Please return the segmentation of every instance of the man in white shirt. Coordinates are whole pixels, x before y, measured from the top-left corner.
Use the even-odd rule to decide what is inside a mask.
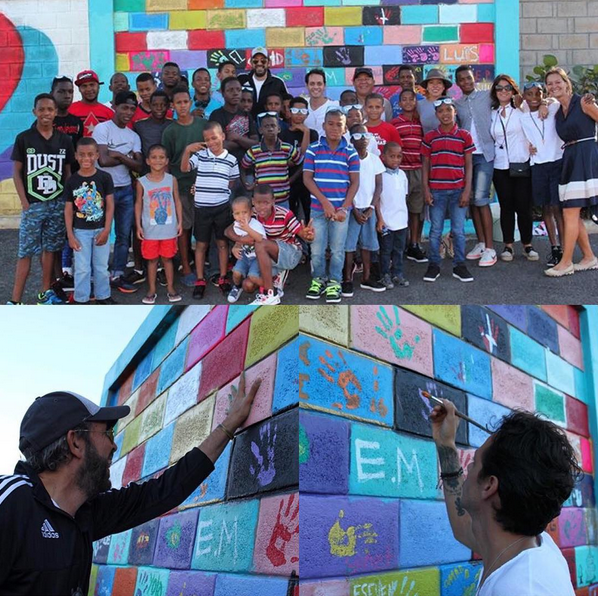
[[[309,96],[308,105],[309,113],[305,123],[307,127],[317,131],[319,137],[324,136],[323,125],[326,112],[331,106],[338,106],[339,103],[326,97],[326,74],[321,68],[314,68],[305,75],[305,82]]]
[[[567,563],[552,539],[544,530],[550,521],[559,515],[563,503],[569,496],[581,471],[564,432],[554,424],[529,412],[517,411],[503,418],[500,426],[477,451],[467,470],[467,478],[460,464],[455,438],[459,422],[454,404],[442,399],[442,405],[435,406],[430,415],[433,437],[437,447],[447,511],[455,538],[481,556],[484,565],[476,596],[574,596]]]

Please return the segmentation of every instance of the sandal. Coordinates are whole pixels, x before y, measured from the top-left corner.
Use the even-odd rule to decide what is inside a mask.
[[[154,294],[150,295],[146,295],[142,300],[142,303],[145,304],[150,305],[154,305],[156,301],[157,295],[158,294]]]
[[[178,302],[182,300],[182,297],[176,292],[172,294],[171,293],[167,293],[168,300],[171,304],[172,303]]]

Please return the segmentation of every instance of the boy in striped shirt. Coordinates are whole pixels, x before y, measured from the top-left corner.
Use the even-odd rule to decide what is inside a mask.
[[[209,120],[206,124],[203,132],[204,142],[193,143],[187,146],[181,159],[181,171],[186,173],[196,168],[197,174],[195,183],[194,210],[195,214],[194,225],[194,235],[196,240],[195,259],[197,277],[192,298],[199,299],[203,298],[206,285],[204,274],[205,259],[213,231],[218,249],[219,272],[218,287],[225,296],[230,290],[230,284],[226,276],[228,264],[228,243],[224,232],[232,221],[230,198],[231,190],[239,176],[238,162],[235,157],[224,148],[225,135],[220,124]]]

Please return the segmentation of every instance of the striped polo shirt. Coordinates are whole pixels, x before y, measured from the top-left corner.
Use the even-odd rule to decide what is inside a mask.
[[[221,205],[229,201],[230,193],[229,182],[239,178],[239,169],[237,159],[225,149],[218,157],[206,148],[192,155],[189,161],[190,169],[197,169],[197,175],[195,183],[195,189],[194,202],[196,207],[209,207]]]
[[[268,239],[275,241],[279,240],[285,242],[294,246],[300,250],[301,246],[297,238],[298,233],[302,227],[291,211],[281,206],[274,206],[271,216],[265,220],[257,216],[258,221],[263,225]]]
[[[455,124],[454,128],[448,132],[442,131],[440,127],[427,133],[424,137],[422,145],[422,154],[430,159],[431,164],[429,178],[429,187],[433,190],[457,190],[465,187],[465,154],[474,152],[475,146],[469,132],[460,128]]]
[[[274,149],[270,151],[263,141],[259,144],[255,145],[248,149],[242,160],[242,168],[247,169],[253,168],[255,173],[255,181],[259,184],[268,184],[272,187],[276,204],[288,201],[290,192],[289,173],[289,166],[300,165],[302,156],[299,149],[291,144],[278,140]]]
[[[345,138],[341,138],[336,150],[332,151],[325,137],[321,137],[320,140],[310,145],[306,152],[303,165],[304,171],[313,171],[313,179],[319,189],[335,208],[341,207],[346,197],[347,191],[350,185],[350,173],[359,173],[360,161],[358,154],[352,145],[348,144]],[[315,196],[311,195],[311,209],[317,211],[323,211],[322,204]]]
[[[407,119],[404,115],[401,114],[391,122],[400,134],[402,142],[403,157],[400,168],[403,170],[413,170],[422,168],[421,148],[423,137],[423,128],[417,116],[412,120]]]

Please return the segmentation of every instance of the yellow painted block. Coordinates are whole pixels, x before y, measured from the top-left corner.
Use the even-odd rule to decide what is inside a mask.
[[[146,12],[163,12],[177,10],[187,10],[188,0],[146,0]]]
[[[124,437],[121,449],[121,457],[123,457],[133,449],[138,446],[140,434],[142,418],[139,416],[132,421],[127,427],[124,432]]]
[[[212,419],[216,395],[215,393],[183,414],[177,419],[173,438],[170,456],[171,465],[177,461],[191,449],[201,443],[211,432]]]
[[[199,10],[195,11],[191,10],[183,11],[170,12],[169,17],[169,29],[174,30],[186,30],[205,29],[207,22],[207,15],[205,10]]]
[[[18,197],[14,183],[11,178],[0,181],[0,216],[20,215],[22,210],[20,201]]]
[[[130,69],[130,64],[129,55],[124,53],[116,53],[116,72],[128,72]]]
[[[461,335],[461,311],[460,306],[422,305],[401,305],[401,307],[428,321],[434,325],[442,328],[458,337]]]
[[[345,305],[339,306],[322,305],[318,306],[314,305],[303,305],[299,307],[299,330],[320,337],[328,341],[345,346],[349,346],[349,307]]]
[[[246,27],[246,11],[242,9],[225,9],[221,10],[207,10],[207,24],[206,29],[213,30],[242,29]]]
[[[278,47],[282,48],[291,47],[301,47],[305,45],[305,28],[301,27],[291,28],[279,28],[266,28],[266,41],[268,47]]]
[[[278,349],[282,345],[299,333],[299,311],[297,306],[285,305],[274,308],[268,306],[259,308],[252,314],[245,364],[246,368],[252,365]]]
[[[362,7],[358,6],[350,6],[348,7],[325,7],[325,25],[330,26],[362,26]]]

